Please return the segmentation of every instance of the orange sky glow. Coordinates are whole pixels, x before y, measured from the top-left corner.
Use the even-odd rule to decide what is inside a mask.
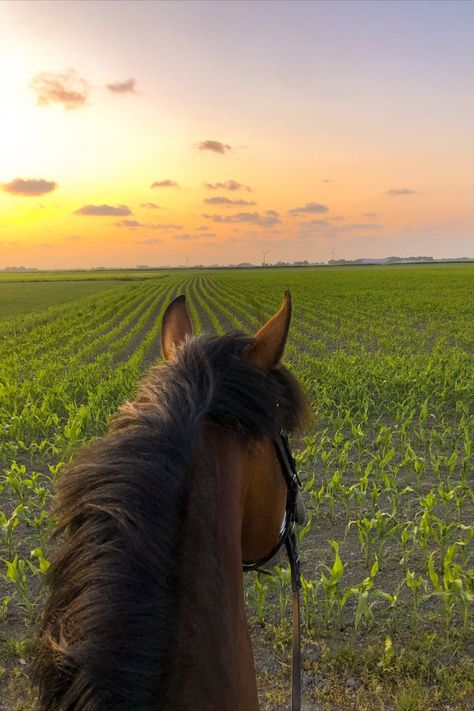
[[[57,268],[261,262],[264,249],[269,262],[391,256],[474,257],[473,3],[460,1],[355,2],[54,2],[0,1],[0,268],[13,265]]]

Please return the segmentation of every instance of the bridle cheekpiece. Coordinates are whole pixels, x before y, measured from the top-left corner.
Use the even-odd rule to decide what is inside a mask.
[[[302,588],[301,577],[301,569],[295,525],[298,521],[297,510],[298,495],[301,485],[296,469],[296,464],[290,449],[288,439],[284,431],[280,430],[279,435],[273,441],[287,487],[287,498],[284,522],[281,529],[279,541],[269,553],[260,559],[253,561],[243,561],[242,565],[245,572],[254,570],[269,573],[261,568],[272,559],[279,551],[285,545],[290,566],[293,596],[292,607],[293,629],[292,652],[292,711],[299,711],[301,707],[301,685],[300,618],[300,609],[299,592]]]

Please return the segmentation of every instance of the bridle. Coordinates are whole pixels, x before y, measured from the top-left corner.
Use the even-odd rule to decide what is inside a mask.
[[[281,548],[285,545],[291,572],[292,596],[292,621],[293,625],[292,644],[292,711],[300,711],[301,705],[301,681],[300,620],[300,605],[299,592],[302,588],[301,577],[301,568],[295,526],[297,522],[297,505],[298,495],[301,485],[296,469],[296,464],[291,452],[286,434],[281,430],[277,438],[273,440],[275,448],[287,486],[287,498],[284,523],[281,528],[279,541],[271,551],[259,560],[251,561],[244,561],[242,564],[244,572],[255,570],[259,570],[278,553]]]

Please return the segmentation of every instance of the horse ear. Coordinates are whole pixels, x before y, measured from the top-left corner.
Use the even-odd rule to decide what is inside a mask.
[[[180,345],[185,340],[186,336],[192,337],[193,331],[191,320],[187,312],[185,304],[185,295],[180,295],[173,300],[168,306],[163,317],[162,328],[162,349],[165,359],[169,360],[172,356],[174,349]]]
[[[291,316],[291,295],[289,290],[286,290],[284,296],[280,309],[256,334],[252,343],[245,347],[240,356],[246,361],[255,366],[264,370],[268,370],[276,365],[282,358],[287,338]]]

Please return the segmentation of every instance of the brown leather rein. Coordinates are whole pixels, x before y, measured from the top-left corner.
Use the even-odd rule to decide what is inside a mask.
[[[301,568],[295,526],[298,521],[297,510],[298,493],[301,486],[296,469],[296,465],[290,449],[287,437],[282,430],[274,443],[277,454],[287,486],[287,499],[284,524],[277,544],[267,556],[255,561],[244,561],[242,564],[244,572],[258,570],[268,574],[269,571],[262,570],[262,566],[269,562],[278,552],[284,544],[290,565],[292,592],[292,711],[300,711],[301,707],[301,646],[300,623],[300,600],[299,593],[302,587],[301,578]]]

